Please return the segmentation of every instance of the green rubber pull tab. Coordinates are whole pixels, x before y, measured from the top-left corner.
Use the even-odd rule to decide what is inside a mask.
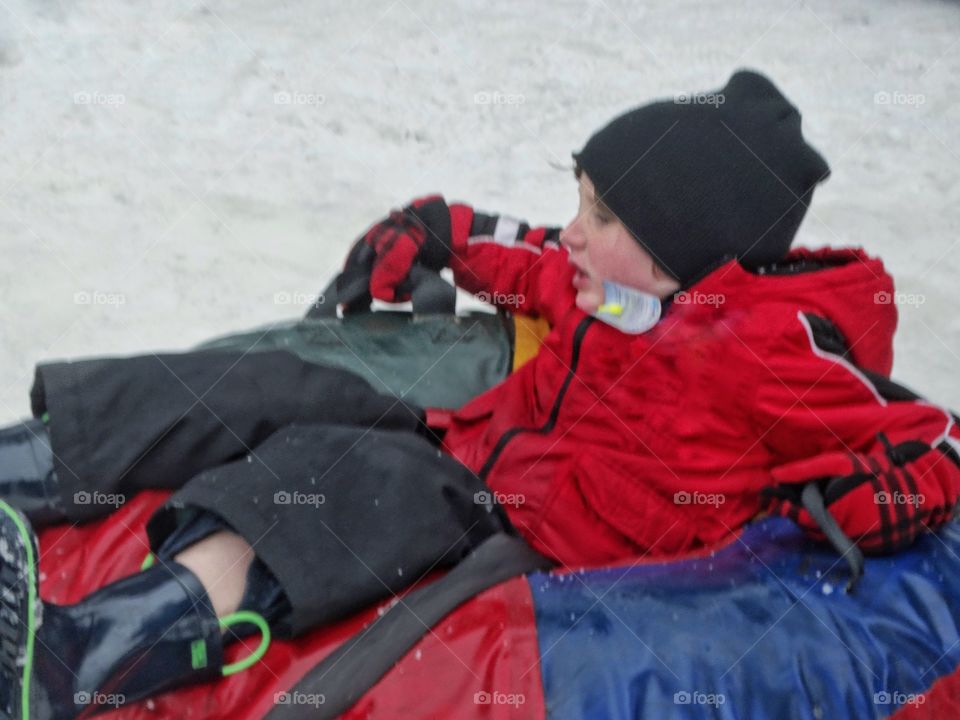
[[[191,645],[191,661],[193,670],[198,670],[206,667],[208,662],[206,643],[204,639],[196,639]]]

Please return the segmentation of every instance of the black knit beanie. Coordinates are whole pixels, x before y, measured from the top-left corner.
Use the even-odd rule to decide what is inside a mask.
[[[767,78],[753,71],[737,71],[722,90],[678,97],[645,105],[622,114],[593,135],[581,151],[572,155],[595,186],[597,198],[603,201],[666,272],[685,287],[726,259],[737,258],[745,267],[757,267],[783,259],[807,210],[815,186],[830,175],[830,168],[820,154],[803,140],[800,113]]]

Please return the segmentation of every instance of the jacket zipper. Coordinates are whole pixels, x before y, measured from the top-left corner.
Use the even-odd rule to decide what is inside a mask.
[[[522,432],[534,432],[542,434],[550,433],[555,425],[559,414],[560,407],[577,368],[579,362],[581,345],[587,330],[596,318],[588,316],[581,320],[577,326],[574,336],[570,367],[556,398],[547,421],[541,427],[523,427],[519,426],[510,428],[502,434],[479,472],[479,478],[484,482],[509,441]]]

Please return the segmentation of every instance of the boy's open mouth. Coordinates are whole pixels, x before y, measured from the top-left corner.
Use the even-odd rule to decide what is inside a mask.
[[[579,289],[580,286],[590,278],[589,274],[583,270],[580,266],[572,262],[575,272],[572,282],[573,286]]]

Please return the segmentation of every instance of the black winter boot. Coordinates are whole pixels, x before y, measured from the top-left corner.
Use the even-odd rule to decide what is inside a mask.
[[[27,419],[15,425],[0,429],[0,499],[21,510],[30,520],[33,526],[39,528],[66,521],[60,496],[60,490],[54,467],[49,435],[45,424],[39,419]]]
[[[221,630],[229,621],[217,619],[203,585],[191,571],[175,562],[166,562],[107,586],[74,605],[59,606],[42,602],[38,594],[36,537],[22,514],[0,499],[0,720],[65,720],[92,715],[190,683],[206,681],[224,675]]]

